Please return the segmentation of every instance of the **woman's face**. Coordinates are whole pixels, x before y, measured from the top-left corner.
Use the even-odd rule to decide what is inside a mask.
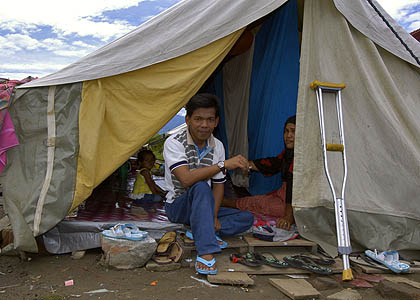
[[[287,123],[285,129],[284,134],[284,138],[285,144],[287,149],[294,149],[295,131],[295,124],[291,123]]]

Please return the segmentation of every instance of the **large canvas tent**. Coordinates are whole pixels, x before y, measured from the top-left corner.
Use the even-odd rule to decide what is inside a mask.
[[[344,92],[344,120],[349,168],[346,196],[352,247],[387,249],[420,249],[420,208],[418,197],[420,193],[420,104],[420,44],[400,27],[374,0],[309,0],[209,1],[185,0],[150,20],[133,31],[58,72],[25,85],[17,91],[10,108],[20,145],[8,152],[8,164],[4,182],[5,206],[12,224],[17,249],[37,252],[34,237],[47,232],[90,195],[91,191],[133,154],[170,119],[198,91],[203,88],[214,91],[223,101],[224,141],[230,155],[241,153],[251,158],[278,154],[283,146],[281,134],[285,118],[296,111],[297,119],[294,170],[293,203],[296,221],[301,234],[332,252],[336,244],[333,202],[323,169],[315,94],[308,86],[314,80],[347,83]],[[251,189],[255,193],[265,192],[278,186],[278,177],[268,182],[256,177],[251,179]],[[250,32],[254,43],[246,51],[232,58],[231,51]],[[240,176],[233,176],[236,183],[244,185],[248,183]],[[334,170],[340,167],[341,161],[333,160],[330,164]],[[336,140],[336,131],[329,137]]]

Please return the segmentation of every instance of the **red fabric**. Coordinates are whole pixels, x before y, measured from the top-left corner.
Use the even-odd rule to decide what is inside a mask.
[[[242,210],[246,210],[251,212],[255,214],[259,214],[269,216],[278,217],[282,217],[285,215],[286,199],[286,183],[284,182],[282,186],[279,190],[274,191],[264,195],[259,195],[240,198],[236,200],[236,205],[238,209]]]

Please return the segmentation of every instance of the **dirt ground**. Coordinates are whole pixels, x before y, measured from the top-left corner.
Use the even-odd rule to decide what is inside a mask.
[[[269,278],[288,278],[281,275],[264,275],[250,276],[256,283],[252,286],[246,287],[226,285],[220,285],[212,287],[195,279],[207,280],[205,276],[197,274],[193,268],[182,268],[176,271],[162,272],[151,272],[143,268],[128,270],[118,270],[105,268],[100,262],[102,253],[100,249],[93,249],[86,252],[85,256],[78,260],[73,260],[70,254],[60,255],[46,255],[36,254],[28,255],[30,261],[22,261],[19,257],[5,256],[0,256],[0,299],[50,300],[75,299],[152,299],[156,300],[197,299],[203,300],[210,299],[228,299],[235,300],[258,299],[290,299],[269,283]],[[340,291],[348,287],[355,289],[362,295],[363,299],[405,299],[391,293],[387,296],[375,282],[373,288],[357,288],[347,284],[338,283],[331,285],[320,291],[321,295],[320,299],[327,299],[327,296]],[[406,277],[420,282],[420,274],[411,274]],[[329,282],[337,282],[336,277],[340,275],[329,276]],[[65,281],[73,280],[73,285],[65,287]],[[0,218],[4,215],[0,204]],[[91,293],[101,289],[103,293]],[[317,276],[312,276],[309,280],[313,280]]]

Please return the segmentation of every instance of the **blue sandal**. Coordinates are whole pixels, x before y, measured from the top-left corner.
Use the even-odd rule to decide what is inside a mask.
[[[221,238],[216,235],[216,238],[219,243],[219,245],[221,249],[225,249],[227,246],[227,242],[223,241]],[[194,240],[192,233],[190,230],[187,230],[185,234],[186,237],[192,240]]]
[[[217,269],[213,270],[206,270],[199,268],[197,263],[199,262],[205,265],[210,268],[214,266],[216,262],[215,258],[211,259],[213,260],[208,261],[204,259],[199,256],[197,256],[195,266],[196,271],[201,274],[208,275],[213,275],[217,274]]]

